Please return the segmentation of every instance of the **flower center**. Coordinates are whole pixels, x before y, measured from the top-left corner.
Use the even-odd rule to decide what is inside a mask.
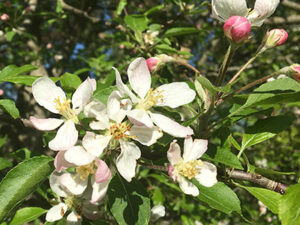
[[[137,108],[141,108],[147,110],[151,108],[153,106],[157,104],[157,102],[163,103],[163,95],[161,93],[164,91],[160,91],[156,89],[154,91],[153,88],[151,88],[148,93],[145,99],[139,103],[136,107]]]
[[[130,138],[132,137],[127,134],[130,130],[130,125],[126,123],[112,123],[110,127],[110,135],[112,135],[112,138],[118,141],[121,139],[126,138],[124,139]]]
[[[79,179],[85,180],[90,174],[94,174],[96,170],[97,166],[95,162],[95,161],[87,165],[83,165],[76,168],[76,171],[78,175],[81,178]]]
[[[182,161],[178,163],[174,166],[176,171],[181,175],[185,177],[186,177],[191,180],[192,179],[198,174],[201,169],[201,167],[203,164],[204,163],[200,160],[191,160],[193,161],[186,162]]]
[[[63,98],[61,101],[59,97],[58,97],[54,99],[55,105],[56,103],[56,108],[62,116],[68,120],[72,120],[76,123],[78,123],[79,122],[77,116],[75,112],[70,106],[71,100],[67,100],[66,98]]]

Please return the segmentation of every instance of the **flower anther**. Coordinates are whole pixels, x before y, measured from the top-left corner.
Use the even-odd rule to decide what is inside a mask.
[[[200,160],[193,160],[188,162],[184,162],[182,159],[181,161],[177,163],[174,167],[177,173],[189,179],[190,180],[196,177],[197,174],[198,176],[200,169],[201,171],[201,167],[203,164],[204,163]]]
[[[75,123],[79,123],[78,118],[76,114],[75,110],[72,109],[70,105],[71,101],[72,100],[64,98],[60,100],[60,98],[58,97],[54,99],[55,107],[59,112],[62,116],[68,120],[72,120]]]

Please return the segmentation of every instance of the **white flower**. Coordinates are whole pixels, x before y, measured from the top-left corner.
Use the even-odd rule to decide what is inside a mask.
[[[77,116],[83,109],[84,107],[90,100],[96,87],[95,79],[87,79],[80,85],[72,96],[72,100],[68,100],[64,92],[60,87],[56,86],[54,82],[50,78],[46,77],[41,77],[34,82],[32,86],[33,95],[38,104],[44,107],[50,111],[54,113],[59,114],[64,118],[62,119],[51,118],[47,119],[39,119],[31,116],[30,120],[34,127],[39,130],[49,131],[58,128],[62,124],[63,124],[59,129],[54,139],[49,142],[49,148],[56,151],[66,150],[76,144],[78,137],[78,132],[76,129],[75,124],[79,123]],[[72,108],[70,104],[70,103],[72,103]]]
[[[169,174],[174,181],[178,181],[180,187],[182,191],[186,194],[195,196],[199,196],[199,191],[197,187],[193,183],[188,180],[195,178],[202,186],[210,187],[217,183],[217,178],[216,180],[217,172],[216,168],[213,164],[199,160],[200,157],[204,154],[207,149],[207,140],[197,139],[193,141],[191,135],[185,138],[184,144],[184,148],[183,157],[181,157],[181,151],[179,146],[175,140],[171,143],[167,155],[169,161],[171,165],[169,170]]]
[[[165,207],[162,205],[158,205],[154,206],[151,210],[151,220],[155,221],[159,219],[160,218],[165,216]]]
[[[229,17],[234,16],[242,16],[247,18],[252,25],[253,26],[261,26],[266,18],[270,17],[274,12],[279,4],[279,0],[256,0],[253,10],[249,12],[249,10],[247,7],[246,0],[212,0],[212,8],[213,16],[219,20],[223,22],[227,20]]]
[[[116,84],[122,96],[128,95],[134,104],[136,104],[134,109],[128,112],[127,116],[133,124],[145,126],[151,128],[155,124],[165,132],[176,137],[185,137],[193,134],[193,130],[189,127],[185,127],[165,116],[159,113],[154,113],[149,110],[154,106],[167,106],[172,108],[176,108],[185,104],[192,102],[195,97],[195,93],[185,82],[175,82],[168,84],[161,85],[161,86],[154,90],[151,88],[151,77],[145,58],[137,58],[129,65],[128,72],[129,83],[134,91],[138,96],[137,96],[124,84],[118,71],[114,68],[116,72]]]
[[[108,99],[107,105],[107,109],[103,103],[97,101],[93,101],[86,106],[84,112],[87,117],[95,118],[97,120],[90,123],[90,127],[95,130],[102,130],[105,135],[97,135],[93,137],[89,134],[92,138],[88,138],[99,143],[95,145],[90,142],[90,145],[94,145],[97,148],[105,149],[109,143],[116,147],[118,143],[120,144],[121,152],[116,161],[116,165],[119,172],[129,183],[134,176],[135,176],[136,160],[140,158],[141,154],[140,149],[133,142],[129,142],[129,139],[134,139],[140,142],[141,144],[149,146],[156,142],[156,140],[162,136],[162,132],[158,128],[154,126],[151,128],[133,125],[131,128],[128,122],[122,122],[126,116],[126,114],[131,108],[131,101],[127,99],[121,100],[121,94],[117,91],[113,91]]]

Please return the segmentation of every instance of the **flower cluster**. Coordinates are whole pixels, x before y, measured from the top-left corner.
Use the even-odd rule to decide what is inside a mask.
[[[119,73],[115,68],[117,90],[113,91],[109,96],[106,104],[93,98],[93,93],[96,89],[96,80],[88,78],[79,86],[70,99],[50,78],[44,77],[37,79],[32,86],[33,95],[38,104],[44,107],[53,113],[59,114],[62,118],[54,118],[42,119],[30,116],[31,125],[40,130],[49,131],[59,128],[55,136],[49,143],[49,148],[57,152],[54,163],[56,169],[50,177],[50,184],[51,188],[58,198],[57,204],[52,207],[47,213],[46,220],[52,222],[62,219],[65,214],[68,222],[80,224],[82,215],[88,218],[99,216],[99,206],[108,189],[110,180],[116,171],[129,183],[135,176],[137,163],[141,156],[139,145],[149,146],[154,144],[163,136],[163,132],[178,138],[185,138],[183,159],[180,155],[180,147],[175,141],[171,144],[167,155],[170,162],[169,174],[172,179],[179,182],[180,187],[184,193],[197,196],[200,191],[190,182],[194,178],[207,187],[213,186],[216,182],[216,167],[208,162],[203,162],[199,159],[207,148],[207,141],[198,139],[192,140],[193,130],[180,124],[159,111],[159,107],[168,107],[173,109],[190,103],[194,100],[196,93],[184,82],[176,82],[165,84],[155,88],[151,87],[151,75],[146,60],[142,58],[137,58],[130,64],[127,72],[130,88],[123,82]],[[83,122],[82,117],[89,121],[86,127]]]

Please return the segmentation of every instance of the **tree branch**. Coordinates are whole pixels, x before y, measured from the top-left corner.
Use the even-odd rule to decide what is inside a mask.
[[[287,0],[283,0],[281,4],[285,6],[293,9],[298,10],[300,11],[300,4],[292,1]]]
[[[290,24],[299,23],[300,21],[300,15],[292,15],[285,18],[281,17],[272,17],[265,21],[265,24],[276,25]]]

